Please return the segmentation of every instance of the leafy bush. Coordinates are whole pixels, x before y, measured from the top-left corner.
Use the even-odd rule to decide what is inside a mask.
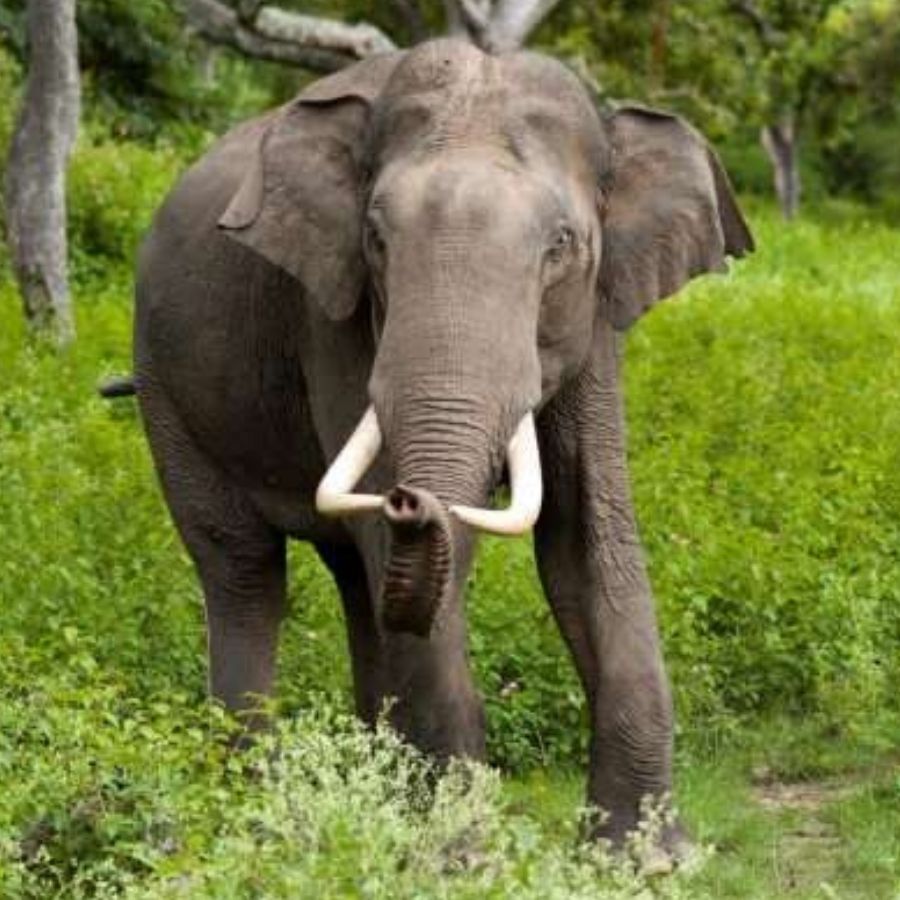
[[[0,105],[0,156],[5,159],[7,153],[14,124],[14,119],[16,107],[16,100],[21,82],[21,71],[18,63],[13,56],[0,45],[0,95],[6,99],[4,103]]]
[[[147,229],[157,207],[185,164],[182,156],[171,148],[153,150],[136,143],[104,141],[96,144],[80,144],[70,164],[68,183],[69,223],[74,253],[80,261],[87,262],[86,257],[100,257],[106,260],[130,263],[140,239]]]
[[[219,132],[235,121],[295,93],[303,76],[277,65],[253,62],[234,53],[218,51],[196,37],[187,26],[182,6],[163,0],[79,0],[76,8],[85,120],[105,137],[134,139],[154,143],[178,131],[193,138],[208,129]],[[23,65],[26,58],[25,0],[5,0],[0,7],[0,52]]]
[[[0,159],[6,160],[15,122],[15,114],[21,79],[20,67],[14,57],[0,43],[0,97],[7,98],[0,106]],[[5,234],[5,206],[2,198],[0,198],[0,234]],[[6,252],[5,240],[0,245],[0,265]],[[0,16],[0,27],[2,27],[2,16]]]
[[[896,389],[900,361],[895,338],[900,320],[895,232],[859,217],[841,226],[824,227],[804,221],[789,229],[768,217],[756,217],[760,254],[729,281],[699,284],[684,300],[667,305],[634,334],[628,351],[635,490],[682,712],[692,722],[717,708],[745,714],[771,706],[826,714],[838,725],[861,724],[879,708],[897,705],[890,685],[898,676],[900,569],[898,524],[900,420]]]
[[[844,139],[827,148],[825,157],[829,164],[830,186],[833,190],[849,192],[882,209],[895,223],[900,221],[900,164],[896,150],[900,115],[895,112],[893,116],[881,114],[859,123]]]
[[[32,750],[24,759],[0,748],[0,771],[7,782],[0,822],[0,887],[6,897],[93,896],[224,898],[319,896],[326,887],[331,896],[401,897],[630,897],[641,887],[640,879],[596,850],[577,847],[572,827],[565,843],[502,803],[497,774],[477,766],[455,764],[442,776],[385,728],[374,733],[323,705],[281,726],[240,757],[226,750],[235,728],[217,709],[196,704],[178,693],[137,703],[101,674],[84,681],[82,673],[36,675],[4,665],[3,672],[21,687],[0,712],[2,730]],[[674,881],[664,895],[679,897],[680,885]],[[28,711],[35,702],[44,708],[40,719]]]

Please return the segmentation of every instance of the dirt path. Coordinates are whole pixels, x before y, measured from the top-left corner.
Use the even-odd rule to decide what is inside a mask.
[[[779,816],[785,826],[772,849],[774,864],[779,873],[779,881],[789,890],[801,892],[815,889],[824,883],[833,885],[839,874],[838,870],[841,854],[841,840],[834,825],[825,814],[831,806],[852,796],[861,789],[863,783],[852,776],[827,780],[790,783],[770,780],[761,772],[752,791],[752,798],[765,810]]]

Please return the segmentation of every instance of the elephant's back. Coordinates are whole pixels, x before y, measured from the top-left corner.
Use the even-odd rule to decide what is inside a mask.
[[[216,224],[238,188],[245,173],[252,164],[261,138],[271,118],[271,113],[238,125],[217,141],[181,175],[157,211],[139,252],[137,268],[138,285],[155,285],[165,276],[178,277],[189,260],[211,252],[223,244]]]

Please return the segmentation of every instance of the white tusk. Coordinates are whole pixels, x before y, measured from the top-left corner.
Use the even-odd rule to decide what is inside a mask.
[[[383,505],[383,497],[379,495],[350,493],[376,459],[382,444],[382,436],[374,408],[369,406],[359,424],[333,462],[319,484],[316,494],[315,502],[317,511],[323,515],[331,517],[350,515],[381,509]]]
[[[509,443],[507,453],[510,478],[511,498],[509,508],[502,510],[492,510],[462,506],[451,506],[449,511],[462,521],[480,530],[503,536],[512,536],[524,533],[534,525],[540,512],[543,492],[541,466],[533,414],[529,412],[521,421]]]

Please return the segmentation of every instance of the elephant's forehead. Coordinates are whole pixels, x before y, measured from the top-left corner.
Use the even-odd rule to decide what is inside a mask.
[[[424,44],[411,50],[397,67],[386,89],[387,99],[437,91],[450,95],[471,91],[475,85],[483,83],[496,77],[497,59],[486,54],[470,43],[456,39],[443,39]]]
[[[503,221],[522,223],[532,219],[524,212],[546,193],[551,200],[559,190],[548,191],[532,178],[523,177],[520,170],[503,165],[502,160],[492,160],[484,155],[470,152],[451,152],[444,155],[425,157],[414,166],[396,164],[387,168],[382,174],[372,198],[372,205],[382,210],[394,226],[409,223],[419,226],[424,219],[434,225],[465,226],[472,230],[482,227],[497,226]]]
[[[580,145],[598,140],[597,119],[590,99],[578,79],[559,62],[536,54],[520,53],[492,56],[461,40],[443,39],[414,48],[398,66],[381,99],[379,113],[379,148],[410,146],[410,141],[420,140],[419,150],[442,151],[477,142],[493,144],[517,157],[526,149],[530,138],[544,136],[557,145],[566,144],[566,138]]]
[[[411,135],[429,135],[429,140],[439,146],[454,145],[473,133],[493,130],[485,127],[496,121],[497,99],[502,87],[498,71],[498,61],[471,45],[457,40],[442,40],[423,45],[412,51],[398,67],[385,91],[380,104],[385,144],[393,144],[398,139],[402,142]]]

